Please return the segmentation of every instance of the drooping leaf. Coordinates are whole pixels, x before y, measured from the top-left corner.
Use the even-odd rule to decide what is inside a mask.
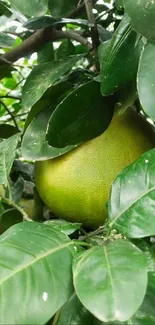
[[[25,28],[33,30],[37,30],[48,26],[53,26],[59,24],[63,24],[61,25],[67,24],[71,24],[83,26],[91,26],[91,25],[87,20],[83,19],[74,19],[66,18],[56,19],[49,15],[47,15],[40,17],[36,18],[32,18],[27,21],[24,25]]]
[[[46,140],[46,132],[48,123],[51,115],[55,107],[49,106],[48,106],[39,113],[32,121],[27,128],[23,137],[21,150],[22,148],[22,155],[25,159],[30,160],[45,160],[59,156],[71,150],[74,146],[70,146],[63,148],[60,149],[49,146],[47,141]]]
[[[130,18],[131,24],[136,31],[141,34],[146,38],[155,40],[155,18],[154,20],[155,5],[154,1],[150,0],[124,0],[124,2],[125,10]]]
[[[151,119],[155,121],[155,95],[154,97],[155,91],[155,65],[154,61],[155,49],[155,43],[151,42],[147,42],[142,52],[140,60],[137,78],[137,84],[139,99],[141,104],[144,111]]]
[[[64,220],[58,219],[54,219],[56,220],[49,220],[44,222],[44,224],[45,224],[58,230],[67,235],[69,235],[73,233],[77,230],[80,229],[80,228],[82,224],[78,223],[71,223]]]
[[[127,167],[118,175],[112,186],[110,199],[108,207],[109,214],[109,218],[113,227],[126,236],[132,238],[140,238],[153,235],[155,234],[155,149],[152,149],[141,156],[138,160]]]
[[[1,292],[0,301],[1,305],[0,324],[45,324],[66,301],[70,296],[72,292],[72,259],[75,252],[73,245],[67,236],[52,228],[42,224],[34,222],[25,222],[16,225],[7,230],[0,238],[0,286]],[[11,293],[16,293],[13,298]]]
[[[47,1],[45,0],[32,0],[34,1],[28,0],[9,0],[10,4],[14,6],[17,9],[23,14],[29,16],[39,16],[44,15],[47,9]]]
[[[94,320],[94,316],[84,307],[77,297],[75,293],[73,293],[69,300],[66,302],[62,308],[59,319],[57,325],[62,325],[66,324],[73,325],[82,325],[80,324],[87,325],[92,325]]]
[[[144,254],[132,244],[130,242],[123,240],[117,240],[105,246],[97,246],[75,256],[73,263],[73,270],[74,286],[78,297],[85,307],[95,316],[100,320],[105,322],[117,320],[120,321],[126,321],[134,314],[141,304],[144,298],[147,285],[147,260]]]
[[[130,24],[129,18],[125,15],[114,33],[110,41],[101,44],[99,48],[99,58],[101,69],[101,91],[103,96],[109,95],[117,91],[117,89],[121,87],[126,83],[134,79],[137,73],[138,65],[142,44],[142,42],[138,40],[137,34],[132,28]]]
[[[64,17],[67,15],[77,7],[79,0],[48,0],[48,6],[52,16],[55,18]]]
[[[76,62],[80,60],[82,56],[75,56],[63,60],[57,61],[47,62],[43,64],[36,66],[32,71],[28,77],[25,84],[24,84],[22,96],[22,108],[26,110],[29,109],[38,101],[48,88],[55,84],[60,78],[60,77],[74,66]]]
[[[113,115],[114,105],[113,99],[109,98],[103,98],[100,92],[100,84],[94,81],[90,81],[89,83],[83,85],[76,89],[65,98],[57,107],[51,116],[48,127],[47,135],[47,139],[50,145],[55,147],[62,148],[69,145],[74,145],[79,144],[101,134],[108,126],[111,120]]]
[[[11,137],[2,141],[0,144],[0,184],[6,185],[7,187],[8,183],[8,180],[10,171],[14,160],[16,148],[18,143],[19,137],[19,133],[15,135],[14,135]]]
[[[15,39],[9,35],[1,32],[0,35],[0,48],[11,48],[15,42]]]

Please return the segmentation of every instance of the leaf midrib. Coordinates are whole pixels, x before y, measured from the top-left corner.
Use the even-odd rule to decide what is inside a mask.
[[[73,244],[72,242],[68,242],[68,243],[61,245],[60,246],[53,249],[53,248],[47,252],[45,252],[41,254],[36,258],[30,262],[25,265],[25,264],[18,268],[8,276],[1,281],[0,282],[0,287],[5,282],[15,275],[15,274],[19,273],[19,272],[24,270],[30,266],[31,266],[40,260],[48,256],[49,255],[58,251]]]

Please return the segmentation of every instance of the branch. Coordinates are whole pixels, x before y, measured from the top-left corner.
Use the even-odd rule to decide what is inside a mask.
[[[2,100],[0,100],[0,104],[3,105],[3,106],[8,113],[11,117],[12,121],[13,119],[14,124],[18,131],[19,131],[18,125],[14,116],[12,113],[5,104]]]
[[[29,55],[29,54],[37,51],[44,45],[48,42],[53,41],[57,41],[55,40],[66,38],[75,40],[86,46],[90,49],[90,43],[88,43],[87,39],[84,38],[80,35],[74,32],[66,31],[68,32],[56,30],[55,28],[51,27],[47,27],[42,29],[41,29],[36,32],[28,38],[25,40],[19,45],[3,55],[0,59],[0,63],[3,63],[3,61],[10,64],[25,56]]]
[[[65,38],[74,40],[80,43],[85,46],[86,46],[90,49],[92,48],[92,44],[85,38],[83,37],[79,34],[75,32],[69,31],[57,31],[56,30],[55,35],[57,39],[61,39]]]
[[[84,0],[85,5],[88,19],[89,22],[94,25],[91,29],[92,39],[93,48],[95,52],[96,56],[97,54],[97,49],[100,44],[98,32],[97,25],[94,17],[93,10],[93,1],[91,0]]]

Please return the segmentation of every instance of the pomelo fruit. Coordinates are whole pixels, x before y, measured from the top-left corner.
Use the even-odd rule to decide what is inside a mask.
[[[155,143],[154,136],[152,131],[147,123],[133,111],[130,108],[120,115],[115,115],[106,131],[98,137],[86,142],[63,156],[49,160],[36,162],[35,169],[35,176],[36,186],[42,199],[52,212],[58,216],[72,222],[82,222],[83,226],[90,228],[96,228],[104,223],[107,215],[106,203],[109,197],[111,184],[121,170],[134,161],[142,154],[153,147]]]

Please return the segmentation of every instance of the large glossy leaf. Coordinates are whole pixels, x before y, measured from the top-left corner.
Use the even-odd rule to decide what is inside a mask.
[[[130,242],[123,240],[117,240],[105,246],[97,246],[75,256],[73,263],[73,272],[74,284],[77,295],[86,308],[100,320],[105,322],[117,320],[120,321],[126,321],[134,314],[141,304],[145,294],[147,283],[147,260],[144,254],[132,244]]]
[[[16,8],[23,14],[29,16],[40,16],[44,14],[46,12],[47,8],[47,1],[45,0],[32,0],[34,1],[28,0],[9,0],[10,4],[14,6]]]
[[[15,39],[11,37],[11,36],[4,33],[0,33],[0,48],[11,48],[15,42]]]
[[[128,237],[135,238],[139,238],[148,236],[155,235],[155,149],[152,149],[141,156],[138,160],[127,167],[120,173],[114,182],[112,186],[111,194],[109,204],[108,206],[109,218],[111,221],[111,226],[112,226],[120,231],[123,234]]]
[[[0,184],[6,185],[7,187],[9,179],[9,174],[14,160],[16,148],[18,143],[19,137],[19,133],[7,139],[2,141],[0,144]]]
[[[109,95],[113,93],[125,83],[135,78],[137,72],[142,43],[138,40],[136,32],[132,28],[129,21],[129,19],[126,14],[122,20],[118,27],[114,33],[110,41],[101,44],[99,48],[99,58],[101,69],[101,91],[103,96]]]
[[[155,18],[154,20],[155,5],[154,1],[150,0],[124,0],[124,3],[125,9],[130,18],[131,24],[136,31],[146,37],[146,38],[155,40]]]
[[[143,51],[141,55],[138,72],[137,79],[137,84],[139,99],[143,109],[148,116],[153,120],[155,121],[155,95],[154,97],[155,91],[155,64],[154,60],[155,54],[155,43],[151,42],[147,42],[149,43],[146,43]]]
[[[63,17],[70,13],[72,11],[77,7],[79,0],[48,0],[48,4],[51,15],[55,18]]]
[[[49,26],[53,26],[59,24],[63,24],[61,25],[67,24],[71,24],[83,26],[91,26],[91,25],[87,20],[83,19],[74,19],[66,18],[56,19],[49,15],[47,15],[40,17],[36,18],[32,18],[27,21],[24,25],[24,27],[28,29],[35,30]]]
[[[39,114],[35,117],[27,128],[23,138],[22,145],[22,155],[25,159],[30,160],[45,160],[59,156],[71,150],[74,146],[68,146],[64,148],[56,148],[49,146],[47,141],[46,140],[46,133],[47,127],[50,117],[52,113],[55,108],[56,107],[51,105],[42,110]]]
[[[75,293],[73,293],[69,300],[66,302],[62,308],[59,319],[57,324],[60,325],[92,325],[94,320],[94,316],[85,308],[79,300]]]
[[[58,61],[47,62],[43,64],[41,64],[34,68],[28,77],[25,84],[24,84],[22,96],[22,108],[26,110],[26,109],[30,109],[42,96],[48,88],[55,84],[60,78],[61,76],[73,67],[76,63],[76,62],[80,60],[82,56],[80,55],[81,56],[76,56],[70,57],[66,59]]]
[[[13,208],[9,208],[11,209],[6,210],[1,214],[0,219],[0,233],[4,232],[5,231],[11,227],[12,226],[23,221],[23,217],[21,213],[17,210]]]
[[[0,293],[1,291],[0,300],[1,307],[0,318],[0,324],[45,324],[66,301],[70,296],[72,292],[72,272],[71,268],[74,251],[73,245],[67,236],[45,225],[34,222],[25,222],[12,227],[3,234],[0,238]]]
[[[62,81],[50,87],[44,94],[40,99],[40,100],[36,102],[30,111],[26,120],[25,125],[25,129],[26,129],[33,119],[39,112],[45,108],[50,105],[53,107],[59,103],[61,97],[65,96],[65,95],[68,91],[72,89],[73,86],[74,85],[67,81]],[[52,110],[51,108],[51,112],[52,114]]]
[[[69,145],[74,145],[79,144],[101,134],[108,126],[112,118],[114,109],[114,104],[113,99],[109,98],[103,98],[100,92],[100,84],[94,81],[90,81],[89,83],[83,85],[76,89],[71,93],[58,105],[53,113],[49,122],[47,135],[47,139],[50,145],[55,147],[62,148]]]

